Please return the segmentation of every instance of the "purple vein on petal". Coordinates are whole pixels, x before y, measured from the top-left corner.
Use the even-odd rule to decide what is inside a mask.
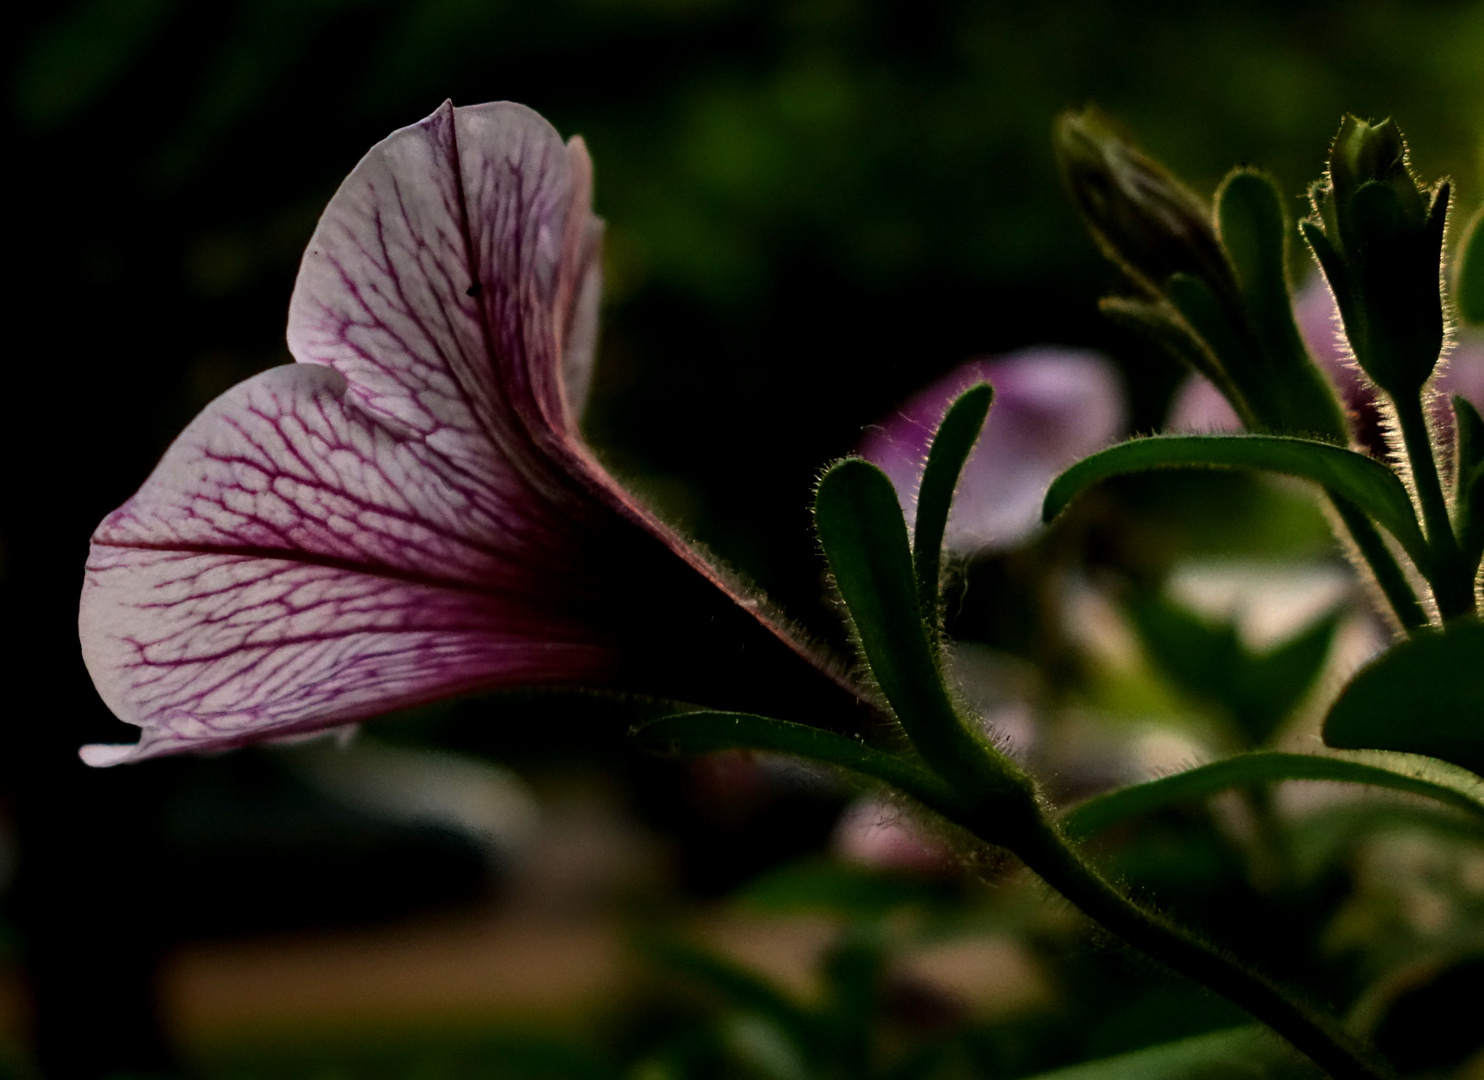
[[[577,436],[576,421],[595,338],[599,222],[589,213],[590,167],[580,140],[565,146],[546,122],[525,107],[502,103],[455,110],[449,105],[373,147],[335,194],[308,246],[290,307],[288,344],[298,363],[264,373],[221,395],[184,431],[137,494],[101,524],[93,539],[79,614],[84,657],[101,695],[118,716],[144,729],[137,746],[84,748],[85,759],[103,765],[187,749],[215,749],[330,726],[472,689],[556,683],[617,688],[701,702],[714,686],[741,688],[717,707],[794,707],[810,719],[879,714],[610,479]],[[671,608],[653,610],[651,597],[666,596]]]
[[[497,534],[479,514],[461,517],[457,485],[437,480],[438,457],[405,458],[418,444],[399,442],[390,428],[359,412],[339,376],[320,367],[277,368],[228,392],[184,433],[137,497],[99,526],[83,600],[84,651],[107,702],[121,715],[147,727],[138,757],[177,745],[223,745],[305,725],[322,726],[474,686],[604,674],[612,660],[608,650],[569,615],[574,605],[541,580],[542,563],[559,570],[564,528],[549,520],[547,536],[525,538],[539,552],[501,551],[484,537]],[[302,474],[317,442],[315,485],[273,473],[281,463]],[[334,469],[334,446],[360,442],[359,451]]]

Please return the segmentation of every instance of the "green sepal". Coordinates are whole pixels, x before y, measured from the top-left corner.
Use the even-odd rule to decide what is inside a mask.
[[[1191,275],[1176,272],[1165,281],[1165,295],[1184,321],[1214,355],[1218,364],[1241,394],[1250,402],[1256,423],[1262,427],[1264,423],[1260,402],[1252,401],[1254,359],[1251,346],[1238,327],[1234,326],[1229,312],[1207,283]]]
[[[953,498],[963,468],[984,426],[993,398],[993,388],[986,382],[965,390],[946,412],[934,437],[919,488],[913,536],[913,562],[921,612],[936,640],[940,622],[940,584],[943,541]]]
[[[1272,178],[1254,170],[1238,169],[1229,174],[1216,194],[1216,213],[1219,236],[1227,254],[1253,335],[1257,340],[1265,368],[1253,375],[1273,382],[1273,415],[1264,418],[1268,427],[1290,433],[1309,433],[1330,442],[1344,443],[1348,436],[1344,415],[1329,382],[1313,362],[1299,332],[1294,316],[1286,269],[1288,232],[1280,193]]]
[[[1254,751],[1095,796],[1065,811],[1059,819],[1064,830],[1073,840],[1084,840],[1132,818],[1175,804],[1199,801],[1231,788],[1286,781],[1318,781],[1362,784],[1429,798],[1472,814],[1484,825],[1484,784],[1448,776],[1426,759],[1400,759],[1391,767],[1333,757],[1272,751]]]
[[[1472,403],[1459,394],[1452,397],[1455,421],[1454,516],[1459,543],[1467,569],[1476,572],[1484,555],[1484,420]]]
[[[1178,272],[1166,281],[1166,293],[1173,307],[1212,353],[1252,416],[1246,425],[1253,431],[1308,435],[1320,434],[1329,442],[1344,441],[1338,407],[1317,369],[1307,374],[1305,368],[1313,368],[1305,356],[1301,366],[1273,364],[1242,311],[1228,307],[1204,281]]]
[[[1450,188],[1446,181],[1430,193],[1412,177],[1402,136],[1390,119],[1374,125],[1347,115],[1332,146],[1326,180],[1312,186],[1310,195],[1315,214],[1303,228],[1334,290],[1353,355],[1370,379],[1398,403],[1416,398],[1435,367],[1443,340],[1443,315],[1439,279],[1443,238]],[[1315,239],[1322,230],[1327,244]]]
[[[920,763],[865,744],[850,737],[807,725],[750,714],[712,711],[694,711],[662,717],[636,726],[629,734],[644,748],[656,753],[698,754],[732,750],[762,751],[785,754],[833,766],[884,782],[935,810],[954,805],[954,796],[948,787]]]
[[[1457,314],[1463,322],[1475,324],[1484,323],[1484,205],[1475,213],[1466,227],[1464,237],[1459,247],[1454,280],[1454,295]]]
[[[1124,297],[1110,296],[1099,301],[1099,309],[1115,323],[1139,335],[1174,359],[1209,379],[1231,404],[1244,424],[1250,428],[1259,426],[1248,405],[1209,346],[1197,335],[1169,301],[1153,302]]]
[[[1390,750],[1429,755],[1484,775],[1484,624],[1474,617],[1461,617],[1441,628],[1420,630],[1367,665],[1352,679],[1330,710],[1323,727],[1324,742],[1337,748]]]
[[[1345,265],[1335,247],[1322,229],[1311,220],[1303,220],[1299,224],[1301,234],[1315,257],[1328,284],[1344,321],[1346,312],[1353,309],[1352,292]]]
[[[1410,497],[1399,479],[1385,465],[1364,455],[1323,442],[1284,436],[1252,435],[1185,435],[1146,437],[1119,444],[1076,463],[1053,481],[1043,504],[1043,519],[1050,522],[1085,488],[1104,479],[1135,472],[1170,467],[1247,468],[1278,472],[1315,482],[1339,498],[1352,502],[1392,534],[1426,575],[1431,567],[1427,546],[1414,515]]]
[[[1352,311],[1344,314],[1347,334],[1358,363],[1379,387],[1395,398],[1415,396],[1435,369],[1443,343],[1443,313],[1438,279],[1449,187],[1441,184],[1423,222],[1413,222],[1408,214],[1409,203],[1392,185],[1373,180],[1361,185],[1350,200],[1350,222],[1358,237],[1355,247],[1345,251],[1358,279],[1359,293]]]
[[[1022,771],[961,720],[943,682],[936,649],[918,604],[916,580],[903,517],[892,483],[878,467],[859,459],[845,459],[828,470],[818,485],[815,508],[816,527],[836,584],[848,610],[861,649],[871,673],[923,760],[955,789],[990,801],[1007,799],[1023,807],[1031,805],[1031,784]]]

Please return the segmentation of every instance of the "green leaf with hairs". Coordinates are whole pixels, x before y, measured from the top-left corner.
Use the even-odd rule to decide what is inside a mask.
[[[1309,439],[1263,435],[1170,435],[1137,439],[1114,446],[1079,462],[1055,478],[1043,503],[1043,519],[1052,521],[1081,491],[1105,479],[1158,468],[1243,468],[1275,472],[1309,480],[1355,505],[1393,535],[1425,573],[1430,566],[1426,543],[1413,512],[1412,503],[1400,479],[1381,462],[1341,447]]]
[[[733,750],[752,750],[787,754],[843,769],[884,782],[934,808],[951,806],[955,799],[947,787],[919,763],[857,741],[851,737],[807,725],[743,713],[696,711],[663,717],[637,726],[631,733],[641,746],[656,752],[694,754]]]
[[[1169,776],[1098,795],[1070,808],[1061,817],[1062,826],[1073,839],[1083,840],[1134,817],[1174,804],[1198,801],[1228,789],[1266,783],[1303,780],[1362,784],[1429,798],[1471,814],[1484,824],[1484,786],[1419,759],[1396,758],[1384,766],[1335,757],[1267,751],[1258,751],[1235,756]]]
[[[922,615],[932,629],[937,631],[939,620],[941,557],[946,525],[955,491],[964,466],[984,426],[993,398],[993,388],[987,383],[981,383],[964,391],[946,412],[934,437],[919,489],[913,537],[913,561]]]
[[[1420,630],[1367,665],[1349,683],[1331,709],[1324,723],[1324,739],[1329,745],[1342,748],[1377,749],[1423,754],[1447,761],[1484,776],[1484,623],[1473,617],[1456,619],[1444,628]]]
[[[1273,179],[1253,169],[1236,169],[1226,177],[1216,195],[1216,216],[1220,241],[1230,261],[1244,311],[1259,348],[1259,364],[1245,382],[1253,385],[1247,396],[1254,400],[1268,428],[1312,435],[1342,445],[1347,439],[1347,424],[1331,385],[1313,362],[1297,328],[1286,270],[1290,228],[1284,214],[1282,195]]]

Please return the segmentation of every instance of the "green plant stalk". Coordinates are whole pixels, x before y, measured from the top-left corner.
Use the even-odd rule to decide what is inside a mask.
[[[1346,500],[1331,497],[1331,503],[1353,542],[1357,551],[1369,567],[1379,588],[1401,626],[1409,632],[1428,625],[1428,617],[1400,566],[1373,523],[1363,512]]]
[[[921,762],[867,746],[845,736],[799,724],[740,714],[698,712],[662,718],[635,730],[652,748],[696,752],[743,748],[771,750],[822,762],[875,779],[900,791],[983,842],[1010,851],[1093,920],[1140,952],[1223,996],[1263,1022],[1339,1080],[1382,1080],[1390,1075],[1332,1023],[1292,1000],[1273,984],[1242,967],[1240,963],[1125,896],[1082,857],[1064,830],[1089,833],[1103,826],[1088,821],[1087,807],[1070,812],[1063,823],[1054,823],[1025,771],[985,742],[975,740],[967,753],[982,760],[963,762],[952,785]],[[968,726],[955,714],[952,721],[968,736]],[[1326,759],[1314,759],[1314,766],[1337,764]],[[1328,770],[1320,769],[1318,778],[1335,779]],[[977,780],[986,774],[996,781],[988,785]]]
[[[1408,395],[1392,399],[1426,532],[1433,563],[1431,582],[1440,615],[1446,620],[1474,610],[1474,594],[1472,578],[1464,569],[1463,557],[1453,530],[1438,472],[1431,439],[1427,427],[1420,396]]]
[[[1139,951],[1231,1001],[1277,1033],[1336,1080],[1390,1080],[1393,1074],[1333,1021],[1289,996],[1277,985],[1176,924],[1134,902],[1100,874],[1065,835],[1037,794],[1034,780],[991,745],[975,741],[979,753],[990,759],[979,766],[960,766],[953,777],[941,777],[956,789],[957,797],[931,807],[985,842],[1007,849],[1094,922]],[[1019,782],[1006,785],[1004,778],[994,791],[965,785],[963,779],[976,773],[994,775]],[[1008,793],[1018,785],[1025,796],[1018,799]],[[956,721],[967,734],[968,724],[959,717]]]
[[[920,758],[940,783],[916,783],[932,808],[986,842],[1009,850],[1090,917],[1146,954],[1221,994],[1268,1025],[1339,1080],[1382,1080],[1389,1075],[1332,1023],[1305,1008],[1262,977],[1124,896],[1081,857],[1052,821],[1031,776],[983,736],[953,701],[919,604],[919,588],[899,503],[890,481],[879,469],[865,461],[846,459],[823,475],[816,492],[815,517],[819,538],[871,672]],[[874,758],[853,746],[827,743],[869,769]],[[1404,522],[1416,530],[1408,503]]]
[[[1299,1003],[1267,979],[1168,920],[1134,902],[1100,874],[1061,833],[1043,810],[1023,821],[1011,850],[1038,876],[1096,923],[1148,956],[1230,1000],[1276,1032],[1336,1080],[1388,1080],[1394,1074],[1333,1021]],[[1002,823],[986,831],[1003,836]],[[970,822],[961,822],[978,835],[981,831]]]

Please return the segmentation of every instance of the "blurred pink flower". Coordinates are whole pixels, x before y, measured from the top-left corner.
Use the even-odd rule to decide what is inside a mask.
[[[912,818],[904,815],[901,808],[877,796],[866,794],[847,807],[837,824],[832,839],[832,847],[847,861],[874,869],[940,876],[950,872],[956,867],[956,855],[948,843]]]
[[[859,453],[882,468],[893,482],[910,522],[914,513],[917,491],[933,434],[946,409],[963,389],[985,379],[994,385],[994,402],[983,435],[966,465],[949,519],[944,543],[959,554],[1013,546],[1028,538],[1039,527],[1041,503],[1052,478],[1075,461],[1114,442],[1126,428],[1126,410],[1118,377],[1111,363],[1099,353],[1067,347],[1036,346],[998,358],[968,362],[910,398],[899,410],[865,432]]]
[[[518,104],[499,103],[456,109],[449,105],[373,147],[335,194],[308,246],[290,306],[287,344],[298,363],[264,372],[221,395],[181,434],[137,494],[102,522],[92,540],[79,613],[83,654],[100,696],[120,718],[143,728],[139,744],[84,747],[84,760],[100,765],[310,732],[469,690],[551,684],[611,689],[828,723],[864,709],[853,688],[823,667],[775,620],[629,496],[598,464],[577,431],[596,339],[601,223],[590,211],[591,165],[580,139],[566,144],[540,116]]]
[[[1380,457],[1386,454],[1375,393],[1350,359],[1335,303],[1323,278],[1315,273],[1295,298],[1295,315],[1302,336],[1310,351],[1338,389],[1358,443]],[[1466,328],[1460,331],[1431,385],[1440,397],[1437,414],[1444,424],[1452,423],[1442,402],[1454,393],[1461,394],[1477,407],[1484,408],[1484,333]],[[1241,430],[1241,422],[1219,391],[1204,376],[1191,375],[1175,394],[1166,425],[1169,430],[1191,432]]]

